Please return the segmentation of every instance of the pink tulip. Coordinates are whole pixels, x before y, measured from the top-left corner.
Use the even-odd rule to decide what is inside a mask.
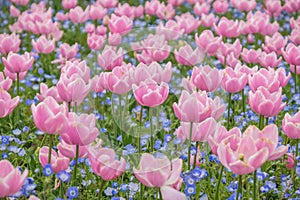
[[[76,60],[72,62],[71,61],[67,61],[65,65],[61,70],[61,74],[65,74],[68,77],[70,77],[76,74],[77,75],[78,75],[87,83],[89,82],[90,78],[90,68],[86,65],[86,61],[82,61]]]
[[[58,152],[58,154],[55,150],[51,149],[51,160],[50,162],[53,172],[57,173],[68,168],[70,161],[70,159],[66,157],[65,157]],[[43,146],[39,151],[39,161],[43,167],[47,164],[48,164],[48,160],[49,148],[48,146]]]
[[[18,54],[10,52],[7,57],[7,58],[2,57],[2,60],[4,65],[6,69],[12,73],[18,73],[28,71],[32,65],[34,61],[34,58],[27,52],[23,55]]]
[[[117,66],[121,66],[123,62],[123,58],[124,52],[123,54],[123,49],[121,48],[118,49],[112,46],[106,45],[103,50],[101,54],[99,54],[97,58],[99,66],[105,70],[112,70]]]
[[[300,43],[300,35],[299,37],[300,33],[300,28],[295,28],[297,29],[293,29],[291,32],[289,37],[288,38],[291,42],[297,45],[299,45]]]
[[[92,167],[94,173],[99,176],[104,180],[107,181],[115,179],[121,175],[122,175],[125,170],[126,165],[126,161],[121,156],[120,160],[116,160],[115,150],[108,148],[102,148],[99,150],[90,147],[89,152],[89,159],[91,163],[91,167]]]
[[[144,153],[141,158],[139,165],[139,170],[133,167],[133,171],[136,177],[141,183],[147,187],[156,187],[160,188],[162,194],[162,198],[168,200],[176,199],[181,200],[186,199],[185,195],[177,190],[179,190],[181,186],[182,180],[180,176],[182,169],[182,159],[173,159],[171,163],[168,158],[165,156],[158,158],[156,158],[150,154]]]
[[[227,0],[218,0],[213,3],[213,8],[215,12],[215,13],[219,14],[223,14],[223,13],[227,12],[228,7],[228,3]]]
[[[284,3],[283,9],[288,13],[292,13],[296,12],[299,8],[299,2],[294,0],[286,0]]]
[[[152,64],[147,65],[143,63],[139,63],[135,68],[130,69],[129,73],[130,79],[134,84],[139,85],[140,83],[141,82],[146,80],[147,79],[151,79],[158,83],[162,83],[163,82],[167,83],[171,80],[172,74],[172,66],[171,62],[169,62],[165,65],[164,69],[159,63],[155,62],[150,63]]]
[[[19,96],[15,97],[12,99],[10,94],[6,91],[4,90],[0,90],[0,118],[6,117],[8,115],[15,109],[18,104],[20,100],[20,98]]]
[[[268,53],[274,52],[278,54],[276,55],[280,55],[281,53],[281,49],[284,48],[287,43],[287,38],[285,38],[278,32],[276,32],[272,37],[268,36],[265,36],[265,41],[263,45],[262,46],[263,50]]]
[[[63,101],[68,102],[75,102],[78,104],[80,104],[88,94],[90,90],[90,82],[86,83],[82,77],[78,74],[74,74],[69,77],[66,73],[62,73],[59,80],[57,84],[57,88],[59,95]]]
[[[287,157],[286,161],[285,159],[286,164],[286,168],[289,169],[293,169],[295,164],[295,160],[293,154],[291,153],[286,153]]]
[[[95,29],[96,29],[94,24],[86,24],[85,27],[85,31],[89,34],[95,33]]]
[[[68,10],[76,7],[77,5],[77,0],[62,0],[62,5],[64,9]]]
[[[216,90],[220,85],[222,79],[219,70],[215,68],[212,68],[208,65],[204,65],[206,66],[194,67],[193,69],[191,78],[192,82],[198,89],[208,92],[212,92]]]
[[[8,77],[5,78],[3,72],[0,72],[0,88],[7,91],[9,90],[12,84],[12,80]]]
[[[243,72],[239,71],[239,68],[233,69],[229,67],[227,67],[223,70],[222,85],[223,89],[230,93],[237,93],[243,90],[247,83],[247,74]]]
[[[107,28],[105,26],[101,25],[100,25],[96,27],[96,33],[101,35],[105,35],[107,31]]]
[[[254,64],[259,63],[259,56],[261,55],[262,51],[261,49],[253,50],[255,49],[250,49],[248,50],[247,48],[243,48],[243,51],[241,53],[242,60],[247,63],[249,63]]]
[[[139,18],[143,16],[144,14],[144,9],[143,5],[140,5],[134,8],[135,13],[134,11],[134,14],[135,18]]]
[[[279,90],[279,87],[285,87],[288,83],[289,80],[291,76],[290,72],[286,77],[286,73],[284,69],[283,68],[279,68],[279,69],[275,71],[274,69],[270,68],[268,70],[263,68],[257,72],[253,74],[248,76],[248,81],[250,88],[253,92],[257,90],[260,86],[262,86],[266,88],[271,92],[274,92]]]
[[[300,123],[300,111],[298,111],[292,118],[289,113],[286,113],[283,120],[282,121],[282,129],[283,131],[289,138],[294,139],[299,139],[300,137],[300,128],[298,124]]]
[[[229,56],[232,52],[237,59],[240,56],[242,48],[242,46],[239,39],[237,39],[233,44],[227,43],[225,43],[221,42],[220,46],[220,50],[223,56],[227,57],[228,56]]]
[[[41,36],[37,39],[37,41],[32,40],[32,45],[35,50],[39,53],[46,54],[48,54],[54,51],[55,47],[55,41],[54,39],[50,40],[49,40],[43,35]]]
[[[69,18],[69,13],[67,13],[57,12],[55,16],[55,18],[59,21],[67,21]]]
[[[36,95],[39,100],[39,101],[43,101],[47,98],[46,97],[50,96],[54,98],[56,102],[62,102],[62,100],[59,95],[57,90],[56,86],[53,86],[49,88],[48,87],[45,83],[41,83],[40,86],[40,93],[39,93]]]
[[[286,48],[285,51],[282,49],[282,54],[286,62],[290,64],[291,65],[300,65],[300,46],[297,46],[291,43],[289,43]]]
[[[279,0],[266,0],[265,2],[266,10],[269,15],[273,15],[273,16],[277,17],[282,13],[280,12],[284,9],[283,8],[281,5],[281,1]]]
[[[278,67],[278,66],[281,62],[282,58],[281,57],[278,59],[276,54],[275,52],[269,53],[264,52],[260,55],[259,59],[260,65],[264,67],[271,67],[273,68]]]
[[[155,107],[160,105],[167,99],[169,91],[169,87],[167,83],[163,82],[159,85],[154,81],[150,79],[145,80],[147,81],[143,81],[137,86],[138,85],[133,85],[133,90],[134,96],[136,100],[140,105],[150,107]]]
[[[211,13],[207,15],[205,14],[201,14],[201,25],[208,28],[208,27],[212,27],[213,25],[213,24],[217,23],[218,19],[219,18],[212,13]]]
[[[129,18],[126,16],[117,16],[113,14],[112,13],[110,20],[109,18],[108,26],[111,32],[114,33],[118,33],[122,35],[129,33],[131,30],[133,25],[133,21]]]
[[[29,2],[29,0],[10,0],[11,2],[17,5],[19,5],[26,6]]]
[[[198,38],[198,34],[195,34],[195,36],[196,44],[204,51],[210,56],[213,55],[217,54],[216,53],[219,49],[222,38],[220,37],[214,37],[214,36],[211,30],[206,30],[202,32]]]
[[[64,44],[60,45],[59,50],[60,48],[60,55],[64,58],[68,60],[70,60],[76,57],[76,55],[78,51],[78,45],[76,42],[74,45],[70,45],[67,43],[62,43]]]
[[[18,34],[13,33],[10,35],[3,33],[4,34],[0,34],[0,53],[3,54],[7,54],[11,52],[15,52],[14,53],[18,52],[20,44],[21,44],[21,41]]]
[[[290,27],[293,29],[298,29],[300,26],[300,18],[299,15],[297,19],[291,18],[290,19]]]
[[[93,33],[92,34],[88,34],[87,39],[87,43],[90,49],[95,50],[100,50],[102,47],[105,41],[105,36],[100,35]]]
[[[168,0],[167,2],[173,6],[175,7],[176,5],[176,7],[181,5],[184,1],[185,0]]]
[[[282,103],[282,91],[281,86],[278,91],[274,91],[273,93],[269,92],[267,88],[261,86],[253,93],[251,90],[249,93],[248,99],[251,109],[256,113],[263,116],[268,117],[276,116],[283,108],[286,104],[287,103]]]
[[[178,103],[175,102],[173,105],[174,112],[177,118],[182,121],[185,122],[200,122],[211,116],[212,112],[210,101],[208,97],[206,92],[194,92],[190,95],[187,91],[183,90],[179,99]]]
[[[180,28],[184,30],[184,33],[188,34],[196,30],[199,26],[201,22],[188,12],[184,14],[183,14],[180,16],[176,16],[175,18],[177,22],[180,27]]]
[[[0,185],[0,198],[8,197],[9,196],[13,195],[19,191],[22,187],[28,174],[28,170],[26,168],[22,175],[20,171],[18,168],[14,168],[14,166],[7,160],[1,160],[0,163],[1,172],[0,177],[1,180]]]
[[[213,134],[216,130],[217,132],[217,123],[215,119],[211,117],[210,117],[199,123],[193,123],[192,132],[192,141],[195,142],[199,141],[200,142],[206,142],[209,135]],[[175,133],[177,136],[177,137],[182,139],[183,141],[190,138],[190,122],[181,122],[181,126],[177,129]]]
[[[17,73],[11,73],[10,70],[9,72],[7,68],[4,68],[4,73],[6,77],[8,77],[14,81],[18,80],[17,79]],[[19,75],[19,80],[23,80],[24,79],[26,74],[27,74],[27,71],[23,72],[20,72]]]
[[[100,1],[96,1],[105,8],[113,8],[118,4],[118,0],[98,0]]]
[[[132,88],[132,84],[129,75],[129,71],[132,67],[130,64],[128,65],[124,65],[117,67],[116,67],[111,71],[113,72],[104,72],[102,76],[100,74],[99,82],[104,81],[103,86],[103,88],[108,90],[116,94],[125,94],[131,90]],[[99,85],[101,84],[100,82]]]
[[[239,11],[244,12],[248,12],[252,10],[256,7],[257,4],[255,0],[230,0],[230,4],[234,7],[238,9]]]
[[[118,5],[115,9],[115,11],[114,11],[116,15],[120,16],[124,15],[131,19],[134,19],[135,15],[135,7],[131,6],[127,3],[123,3],[125,4],[118,4]]]
[[[71,112],[68,114],[69,126],[69,127],[64,133],[60,134],[60,135],[65,142],[70,145],[76,145],[83,146],[91,144],[96,138],[98,136],[99,132],[97,128],[96,127],[96,116],[93,114],[82,114],[78,115],[75,113]]]
[[[10,16],[14,17],[18,17],[20,14],[20,10],[18,10],[15,6],[11,5],[10,6]]]
[[[69,17],[72,22],[75,23],[83,23],[87,21],[89,17],[89,14],[88,9],[84,10],[80,6],[76,6],[75,8],[70,9],[69,13]]]
[[[209,144],[211,149],[212,149],[213,154],[218,155],[217,149],[221,142],[226,138],[233,135],[240,136],[241,134],[241,132],[239,128],[235,127],[227,131],[225,127],[217,125],[216,130],[218,131],[215,131],[208,135],[207,138],[208,144]]]
[[[256,140],[250,136],[244,135],[243,136],[239,135],[231,135],[223,140],[219,145],[217,150],[220,162],[227,168],[231,170],[234,173],[240,175],[244,174],[248,174],[254,171],[264,164],[268,160],[269,154],[269,149],[264,146],[256,146]],[[253,126],[249,126],[246,131],[250,130]]]
[[[191,92],[196,91],[196,87],[195,86],[190,78],[191,77],[185,77],[187,78],[183,78],[182,81],[182,85],[184,89],[185,90],[189,92],[189,93],[193,93]]]
[[[121,35],[117,33],[113,33],[109,32],[108,37],[108,44],[112,46],[116,46],[120,45],[122,41],[122,37]]]
[[[91,6],[90,5],[88,10],[89,14],[89,18],[92,20],[98,20],[103,19],[103,18],[107,13],[107,9],[104,8],[100,5],[92,5]]]
[[[156,15],[156,11],[157,11],[160,5],[160,1],[156,0],[151,0],[153,1],[146,1],[145,6],[145,13],[149,15]]]
[[[44,101],[40,103],[36,106],[33,103],[31,106],[31,110],[34,122],[38,129],[49,134],[53,134],[65,132],[68,128],[68,109],[66,105],[66,104],[59,105],[53,97],[49,96],[47,97],[46,97]]]
[[[221,99],[219,97],[215,97],[211,102],[212,113],[211,116],[212,117],[216,120],[220,118],[224,113],[226,106],[224,103],[222,103]]]
[[[70,145],[66,143],[63,139],[61,139],[57,146],[59,153],[66,157],[71,158],[75,158],[76,156],[76,145]],[[78,156],[79,158],[83,158],[87,156],[88,154],[88,150],[89,146],[79,146]]]
[[[206,2],[202,3],[197,2],[194,6],[193,10],[196,15],[201,16],[203,14],[207,14],[205,15],[209,14],[210,8],[210,4]]]
[[[203,61],[204,56],[204,52],[197,47],[194,51],[191,46],[187,44],[186,45],[179,48],[179,50],[175,49],[174,54],[177,61],[180,64],[188,66],[192,66],[198,64]]]
[[[214,25],[215,30],[218,35],[225,37],[231,38],[236,37],[240,35],[239,30],[239,24],[237,20],[236,21],[230,20],[225,17],[222,17],[219,22],[218,25]]]
[[[165,20],[172,19],[175,15],[175,11],[174,7],[170,4],[165,5],[164,3],[161,3],[157,10],[156,11],[156,16],[160,19]]]
[[[226,56],[226,65],[230,67],[235,68],[236,65],[241,65],[241,63],[239,59],[235,57],[234,52],[231,52],[230,54]],[[219,59],[222,61],[220,61],[223,65],[225,64],[224,61],[225,63],[224,57],[220,57],[219,55]]]

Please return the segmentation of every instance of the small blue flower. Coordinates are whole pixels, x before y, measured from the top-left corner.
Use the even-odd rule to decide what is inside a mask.
[[[185,194],[188,196],[195,195],[196,193],[196,189],[195,185],[188,186],[188,184],[184,190]]]
[[[186,176],[184,182],[185,180],[186,185],[189,186],[193,186],[195,183],[196,182],[193,176],[189,175],[190,176]]]
[[[71,176],[70,173],[69,173],[64,170],[62,172],[61,170],[58,174],[57,172],[57,177],[60,181],[64,182],[68,182],[69,181]]]
[[[43,173],[45,176],[50,176],[53,172],[52,168],[50,164],[47,164],[44,166]]]
[[[260,188],[260,190],[262,193],[266,193],[270,191],[270,187],[267,185],[262,186]]]
[[[172,140],[172,135],[170,134],[166,134],[164,137],[164,141],[168,143],[169,142]]]
[[[120,185],[120,189],[122,192],[126,192],[128,189],[128,185],[123,183]]]
[[[2,153],[2,157],[1,155],[2,159],[7,159],[8,158],[8,154],[6,152]]]
[[[9,141],[10,137],[6,135],[5,135],[1,137],[1,140],[2,144],[7,145],[9,144]]]
[[[116,182],[112,182],[112,186],[113,188],[117,188],[118,187],[118,183]]]
[[[67,193],[67,195],[70,199],[77,198],[79,193],[77,187],[75,186],[71,187],[69,187]]]
[[[162,144],[161,140],[156,140],[154,145],[154,149],[158,150],[159,149],[161,148],[161,144]]]

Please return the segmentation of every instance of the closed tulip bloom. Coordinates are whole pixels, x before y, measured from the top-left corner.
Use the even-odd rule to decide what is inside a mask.
[[[228,3],[227,0],[218,0],[213,3],[213,8],[215,12],[216,13],[221,14],[227,12],[228,7]]]
[[[69,19],[74,23],[83,23],[87,21],[89,17],[89,13],[87,8],[85,11],[80,6],[76,6],[75,8],[70,9],[69,14]]]
[[[114,34],[110,32],[108,34],[108,44],[113,46],[117,46],[121,44],[122,40],[122,36],[121,35],[117,33]]]
[[[8,115],[15,109],[18,104],[20,100],[20,98],[19,96],[15,97],[12,99],[10,94],[6,91],[4,90],[0,90],[0,118],[6,117]]]
[[[71,158],[75,158],[76,156],[76,145],[70,145],[66,143],[63,139],[61,139],[57,146],[59,153],[66,157]],[[87,146],[79,146],[79,150],[78,155],[79,158],[83,158],[87,156],[88,155],[88,151],[89,145]]]
[[[177,61],[180,64],[188,66],[192,66],[198,64],[203,61],[204,56],[204,52],[197,47],[194,51],[191,46],[187,44],[187,45],[184,46],[179,48],[179,50],[175,49],[174,54]]]
[[[26,168],[23,173],[22,175],[20,171],[20,170],[16,168],[7,160],[1,160],[0,163],[1,172],[0,177],[1,180],[0,185],[0,198],[8,197],[18,192],[22,187],[28,174],[28,170]]]
[[[92,20],[98,20],[103,19],[103,18],[106,14],[107,13],[107,9],[104,8],[100,5],[91,5],[88,10],[89,12],[89,18]]]
[[[70,161],[70,159],[62,155],[58,152],[58,153],[53,149],[51,149],[51,159],[50,164],[53,171],[53,172],[57,173],[68,168]],[[39,151],[39,160],[40,164],[44,167],[48,162],[49,147],[47,146],[43,146]]]
[[[160,105],[167,99],[169,91],[169,87],[167,83],[163,82],[159,85],[154,81],[150,79],[146,79],[148,80],[142,82],[137,86],[138,85],[133,85],[133,90],[134,96],[138,103],[143,106],[151,107],[155,107]]]
[[[182,121],[185,122],[200,122],[211,116],[212,112],[211,105],[208,97],[206,92],[194,92],[190,95],[187,91],[183,90],[179,99],[178,103],[175,102],[173,105],[174,112],[177,118]]]
[[[19,5],[26,6],[29,2],[29,0],[10,0],[11,2],[17,5]]]
[[[44,101],[38,104],[37,106],[34,104],[31,105],[31,110],[33,117],[34,122],[38,129],[49,134],[59,134],[65,132],[68,128],[68,109],[66,105],[66,104],[59,105],[53,97],[49,96],[47,97],[46,97]]]
[[[93,34],[88,34],[87,39],[87,43],[90,49],[93,50],[100,50],[102,47],[105,41],[106,37],[102,35],[97,35],[99,34],[91,33]]]
[[[237,39],[233,44],[227,43],[225,43],[221,42],[220,46],[220,50],[223,56],[229,56],[232,52],[237,59],[240,55],[242,50],[242,46],[239,39]]]
[[[259,63],[259,56],[261,55],[262,51],[261,49],[256,49],[258,50],[243,48],[242,52],[241,53],[242,60],[247,63],[249,63],[254,64]]]
[[[103,0],[99,1],[96,1],[105,8],[111,8],[115,7],[118,3],[120,1],[116,0]]]
[[[185,195],[177,190],[181,188],[182,179],[180,176],[182,169],[182,159],[174,159],[170,162],[168,158],[164,156],[157,158],[150,154],[144,153],[141,158],[139,165],[139,170],[133,167],[133,171],[135,176],[141,183],[147,187],[155,187],[160,188],[162,195],[163,199],[169,200],[176,199],[181,200],[186,199]]]
[[[214,37],[214,36],[211,30],[204,30],[200,35],[198,38],[198,34],[195,34],[195,36],[196,44],[206,53],[210,56],[213,55],[215,55],[219,49],[221,41],[222,41],[222,37]]]
[[[239,11],[244,12],[248,12],[254,9],[255,8],[257,4],[255,0],[230,0],[230,4],[234,7],[238,9]]]
[[[2,88],[4,90],[8,91],[10,88],[12,84],[12,80],[8,77],[5,78],[3,72],[0,72],[0,88]]]
[[[39,100],[39,101],[43,101],[46,97],[50,96],[54,98],[57,102],[62,102],[62,100],[59,95],[57,90],[56,86],[53,86],[49,88],[48,87],[45,83],[41,83],[40,86],[40,93],[36,93],[38,94],[36,95]]]
[[[128,3],[124,3],[122,4],[118,4],[118,6],[116,7],[114,11],[116,15],[120,16],[124,15],[130,18],[130,19],[134,19],[135,15],[135,8],[134,6],[130,6]]]
[[[286,113],[283,120],[282,121],[282,129],[283,131],[289,138],[294,139],[299,139],[300,137],[300,125],[299,127],[300,121],[300,111],[298,111],[293,117],[288,113]]]
[[[27,51],[26,53],[22,55],[15,53],[10,52],[7,57],[7,58],[2,57],[2,60],[4,65],[6,69],[12,73],[18,73],[28,71],[32,65],[34,61],[34,59]]]
[[[157,28],[156,29],[156,34],[159,35],[164,35],[165,39],[168,40],[175,40],[179,38],[183,35],[184,31],[177,22],[171,19],[166,22],[165,25],[161,22],[159,24]]]
[[[214,25],[215,30],[218,35],[225,37],[231,38],[236,37],[240,35],[239,28],[239,23],[236,19],[236,21],[230,20],[225,17],[222,17],[219,22],[218,25]]]
[[[91,163],[91,167],[92,167],[94,173],[99,176],[104,180],[107,181],[115,179],[121,175],[122,175],[125,170],[126,165],[126,161],[121,156],[120,160],[116,160],[115,150],[108,148],[104,148],[96,149],[91,147],[89,150],[89,159]]]
[[[288,37],[289,40],[293,43],[297,45],[300,45],[300,28],[295,28],[297,29],[293,29]]]
[[[260,115],[262,115],[266,117],[272,117],[277,115],[283,108],[286,104],[287,103],[282,103],[282,90],[280,86],[279,90],[272,93],[268,91],[268,89],[262,86],[261,85],[254,93],[250,90],[248,98],[251,109],[256,113]]]
[[[283,8],[281,5],[281,1],[279,0],[266,0],[265,2],[266,10],[269,15],[273,15],[273,16],[277,17],[282,13],[280,12],[284,9]]]
[[[55,47],[55,41],[54,39],[50,40],[49,40],[43,35],[41,36],[37,39],[37,41],[32,40],[32,45],[35,50],[39,53],[46,54],[48,54],[54,51]]]
[[[286,161],[285,159],[286,164],[286,168],[289,169],[293,169],[295,164],[295,162],[294,155],[291,153],[286,153],[287,157]]]
[[[60,134],[62,138],[67,144],[83,146],[91,144],[96,138],[98,136],[99,132],[96,126],[96,116],[93,114],[82,114],[78,115],[75,113],[71,112],[68,114],[68,118],[69,124],[68,122],[69,127],[64,133]]]
[[[233,69],[230,67],[226,67],[223,71],[222,83],[222,87],[228,92],[231,93],[235,93],[239,92],[246,86],[248,78],[246,73],[239,71],[238,68],[234,69]]]
[[[212,13],[211,13],[207,15],[205,14],[201,14],[201,25],[208,28],[208,27],[212,27],[213,25],[213,24],[217,23],[217,22],[219,18]]]
[[[273,68],[278,67],[281,62],[282,58],[277,59],[277,56],[275,52],[269,53],[264,52],[260,55],[259,59],[260,65],[264,67],[271,67]]]
[[[112,33],[118,33],[122,35],[129,33],[131,30],[133,25],[133,21],[129,18],[128,17],[123,15],[124,16],[117,16],[113,14],[112,13],[110,20],[109,18],[108,26],[109,28]]]
[[[176,20],[181,29],[185,30],[184,31],[184,33],[188,34],[195,30],[199,27],[200,23],[201,23],[200,20],[196,19],[193,15],[188,12],[186,13],[175,17]]]
[[[9,35],[5,33],[2,34],[0,34],[0,53],[3,54],[7,54],[11,52],[15,52],[14,53],[18,52],[20,44],[21,44],[21,41],[18,34],[13,33]]]
[[[6,68],[4,68],[4,73],[6,77],[8,77],[14,81],[18,80],[17,79],[17,73],[13,73],[11,72]],[[27,73],[27,71],[22,72],[18,73],[19,75],[19,80],[23,80],[25,77]]]
[[[68,10],[76,7],[77,5],[77,0],[62,0],[62,5],[64,9]]]
[[[217,123],[215,119],[211,117],[210,117],[205,120],[199,123],[193,123],[192,132],[192,141],[195,142],[205,142],[207,141],[207,137],[217,131]],[[181,126],[177,129],[175,133],[177,136],[177,137],[182,139],[183,140],[189,139],[190,137],[190,123],[188,122],[181,122]]]
[[[154,1],[146,1],[145,6],[145,13],[149,15],[156,15],[156,12],[160,5],[160,1],[156,0],[152,0]]]
[[[289,43],[286,48],[285,51],[282,49],[282,54],[286,62],[292,65],[300,65],[300,46],[297,46],[291,43]]]
[[[99,66],[105,70],[111,70],[115,67],[117,66],[121,66],[123,62],[123,57],[124,55],[122,47],[117,50],[115,47],[106,45],[101,53],[101,54],[98,55],[97,59]]]
[[[214,68],[212,68],[208,65],[204,65],[206,66],[194,67],[193,69],[191,79],[193,83],[198,89],[208,92],[212,92],[216,90],[220,85],[222,78],[220,73],[218,69]]]
[[[166,4],[162,3],[158,6],[158,9],[156,11],[156,16],[160,19],[165,20],[172,19],[175,15],[175,11],[174,7],[170,4],[164,5]]]
[[[63,43],[63,44],[59,46],[61,56],[66,59],[71,60],[69,59],[75,58],[78,51],[78,44],[76,43],[72,45],[70,45],[67,43]]]
[[[207,2],[201,2],[203,3],[198,2],[194,5],[193,9],[194,13],[199,16],[203,15],[201,14],[207,14],[205,15],[209,14],[210,8],[210,4]]]
[[[216,120],[217,120],[224,114],[226,107],[226,106],[221,100],[219,97],[216,97],[212,100],[211,101],[210,106],[211,104],[212,112],[211,117],[212,117]]]

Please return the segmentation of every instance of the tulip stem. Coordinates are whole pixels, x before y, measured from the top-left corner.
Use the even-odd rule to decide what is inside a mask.
[[[104,181],[100,176],[100,185],[98,195],[98,199],[101,200],[103,187],[104,185]]]
[[[264,117],[265,116],[261,115],[259,117],[259,129],[262,130],[264,126]]]
[[[256,200],[256,187],[257,177],[256,179],[257,170],[255,170],[253,174],[253,200]]]
[[[153,127],[152,114],[152,110],[149,106],[148,108],[148,112],[150,124],[150,143],[151,149],[150,147],[151,151],[152,153],[153,151],[154,142],[153,133]]]
[[[227,130],[231,129],[230,128],[230,123],[231,119],[230,115],[231,103],[231,93],[229,93],[228,98],[228,104],[227,119]]]
[[[17,86],[16,90],[17,96],[20,96],[20,75],[21,74],[17,73],[17,77],[16,82]],[[17,127],[19,126],[20,118],[20,109],[18,105],[16,108],[16,112],[17,116],[16,123]]]
[[[219,190],[221,182],[223,172],[224,168],[224,166],[222,165],[219,173],[217,187],[215,195],[215,198],[213,199],[218,200],[219,198]]]
[[[297,92],[297,69],[296,65],[294,65],[295,79],[294,85],[295,95]]]
[[[236,200],[240,199],[239,198],[239,194],[241,193],[242,195],[242,175],[239,175],[238,178],[238,189],[236,195]]]
[[[245,97],[244,90],[243,88],[241,92],[242,94],[242,110],[244,114],[244,117],[246,115],[245,112],[246,108],[245,107]]]
[[[138,139],[138,151],[140,155],[141,152],[141,142],[140,141],[142,129],[142,118],[143,106],[141,106],[140,111],[140,113],[138,117],[139,117],[139,124]]]
[[[78,163],[79,151],[79,145],[76,145],[76,149],[75,162],[73,176],[72,184],[75,185],[76,180],[77,168]]]
[[[199,152],[198,151],[199,142],[197,140],[196,145],[196,151],[197,149],[195,156],[194,155],[193,169],[196,167],[197,157],[198,153],[201,153]],[[200,151],[200,150],[199,149],[199,151]]]
[[[49,135],[49,145],[48,158],[48,164],[52,165],[51,164],[51,160],[52,148],[52,138],[50,134]]]
[[[163,200],[162,195],[160,188],[158,188],[159,195],[159,199],[162,200]]]
[[[190,122],[190,132],[189,139],[188,154],[188,170],[190,170],[190,156],[191,158],[190,152],[191,154],[192,139],[193,122]]]

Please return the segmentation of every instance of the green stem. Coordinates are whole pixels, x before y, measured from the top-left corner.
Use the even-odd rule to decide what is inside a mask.
[[[196,167],[197,156],[199,152],[200,153],[199,151],[198,153],[198,147],[199,143],[197,140],[196,145],[197,152],[196,155],[194,156],[193,169]]]
[[[241,92],[242,94],[242,109],[245,117],[245,111],[246,110],[245,106],[246,108],[245,103],[245,97],[244,90],[243,88]]]
[[[101,179],[100,184],[98,196],[98,199],[101,200],[102,198],[101,199],[102,195],[102,192],[104,184],[104,180],[100,177],[100,181]]]
[[[122,126],[123,117],[122,104],[122,95],[119,95],[118,102],[119,100],[119,121],[118,119],[119,127],[122,137],[122,141],[124,145],[125,144],[125,140],[124,135],[122,129],[123,124]]]
[[[242,175],[239,175],[238,180],[238,189],[236,195],[236,200],[240,199],[239,198],[239,194],[242,193]]]
[[[76,180],[77,168],[78,163],[79,151],[79,145],[76,145],[76,151],[75,162],[73,176],[72,184],[75,185]]]
[[[17,85],[16,92],[17,92],[17,96],[20,96],[20,77],[19,73],[17,73],[17,77],[16,81]],[[19,126],[20,118],[20,109],[18,105],[16,108],[17,119],[16,120],[16,125]]]
[[[264,127],[264,117],[265,116],[261,115],[259,117],[259,128],[261,131]]]
[[[294,85],[295,95],[297,92],[297,70],[296,72],[297,68],[295,64],[294,68],[295,74],[295,81]]]
[[[231,117],[230,116],[231,102],[231,93],[229,93],[228,98],[228,104],[227,119],[227,127],[226,127],[228,131],[230,128],[230,123]]]
[[[150,140],[151,152],[153,152],[154,141],[153,126],[152,114],[152,110],[149,106],[148,108],[148,112],[150,124]]]
[[[190,156],[191,152],[190,154],[192,143],[192,134],[193,122],[190,122],[190,132],[189,139],[188,154],[188,170],[190,170],[190,158],[191,154]]]
[[[160,188],[158,188],[159,195],[159,199],[162,200],[163,200],[162,195]]]
[[[256,200],[256,187],[257,177],[256,179],[257,170],[255,170],[253,174],[253,200]]]
[[[141,152],[141,146],[140,141],[142,129],[142,116],[143,108],[141,105],[140,109],[139,122],[139,128],[137,142],[138,140],[138,149],[140,155]]]
[[[48,159],[48,164],[51,164],[51,160],[52,150],[52,135],[49,134],[49,144]]]
[[[219,191],[221,182],[222,176],[224,170],[224,166],[222,165],[219,173],[217,187],[214,200],[219,200],[220,199],[219,196]]]

